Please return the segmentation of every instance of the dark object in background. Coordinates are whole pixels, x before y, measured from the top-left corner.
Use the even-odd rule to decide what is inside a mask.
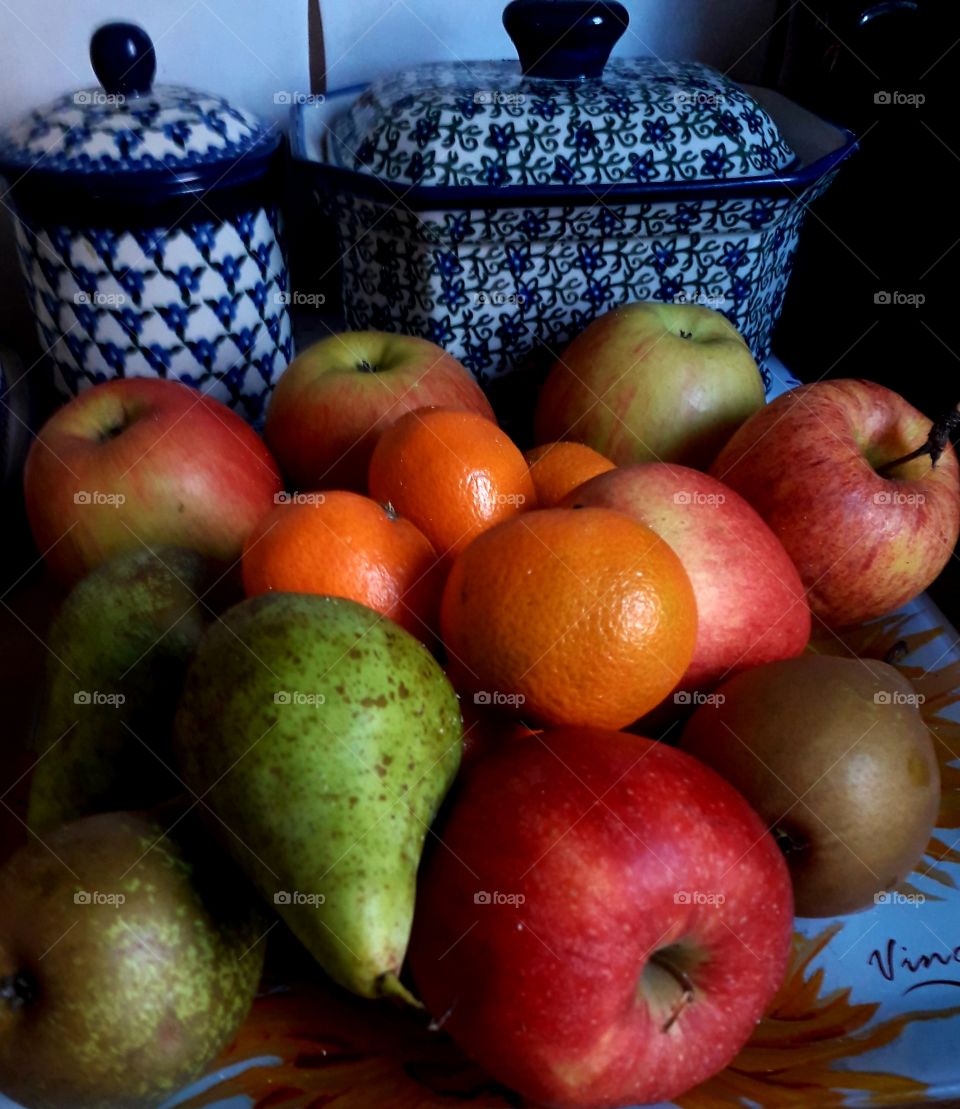
[[[0,560],[0,596],[27,571],[37,556],[29,532],[23,498],[23,468],[32,439],[46,409],[46,399],[42,386],[45,375],[38,366],[25,370],[21,358],[7,347],[0,346],[0,507],[4,521],[4,542]]]
[[[29,390],[30,382],[19,358],[11,350],[0,347],[0,432],[0,486],[4,502],[20,488],[23,466],[30,444],[33,402]]]
[[[960,5],[936,0],[887,0],[877,3],[819,0],[791,8],[778,83],[784,92],[817,113],[850,127],[862,145],[831,191],[817,201],[804,229],[774,348],[795,374],[807,381],[824,376],[865,376],[895,389],[932,417],[960,401],[960,341],[950,314],[960,259],[960,210],[955,199],[960,188],[960,127],[957,122],[955,76],[960,54]]]

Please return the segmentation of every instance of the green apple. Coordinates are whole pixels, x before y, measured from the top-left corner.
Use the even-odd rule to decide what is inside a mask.
[[[740,424],[764,406],[765,396],[762,378],[743,337],[721,313],[700,305],[645,302],[621,306],[595,320],[566,349],[554,365],[540,393],[535,416],[535,433],[538,444],[564,439],[586,443],[618,465],[648,461],[675,462],[705,470]]]

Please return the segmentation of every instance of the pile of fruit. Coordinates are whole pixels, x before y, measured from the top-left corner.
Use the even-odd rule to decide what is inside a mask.
[[[336,984],[379,1005],[424,1006],[423,1019],[533,1104],[594,1109],[670,1100],[727,1066],[782,985],[795,918],[861,911],[906,880],[927,846],[940,801],[939,765],[909,682],[888,663],[807,653],[812,621],[834,630],[888,613],[923,591],[950,558],[960,527],[958,465],[945,433],[890,390],[856,379],[800,386],[765,406],[761,376],[740,336],[707,308],[640,304],[618,309],[587,327],[554,366],[537,399],[536,445],[525,452],[504,433],[478,384],[451,356],[424,340],[374,333],[338,334],[299,355],[275,388],[262,439],[229,410],[175,382],[128,379],[97,385],[54,414],[31,449],[24,484],[37,549],[67,593],[47,640],[50,657],[29,796],[30,839],[0,871],[0,1089],[32,1109],[155,1105],[210,1066],[247,1014],[278,917]]]

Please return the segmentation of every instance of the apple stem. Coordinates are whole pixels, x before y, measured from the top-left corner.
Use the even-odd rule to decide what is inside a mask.
[[[685,1007],[694,1000],[694,986],[688,975],[668,958],[655,951],[650,957],[650,961],[671,976],[680,987],[682,992],[662,1027],[662,1032],[666,1033],[674,1024]]]
[[[952,437],[960,428],[960,404],[934,421],[925,443],[906,455],[881,465],[876,471],[880,476],[885,476],[896,467],[928,454],[931,461],[931,468],[935,468],[939,459],[949,444]]]
[[[895,642],[884,655],[883,661],[889,665],[896,665],[903,660],[909,652],[909,646],[906,641],[901,639]]]
[[[35,980],[29,975],[23,972],[0,977],[0,1001],[5,1002],[11,1010],[18,1011],[34,1000],[37,992]]]
[[[365,359],[362,359],[358,366],[359,372],[368,373],[377,373],[378,368]]]
[[[109,441],[118,437],[124,430],[124,427],[121,423],[120,424],[112,425],[101,432],[99,438],[101,443]]]

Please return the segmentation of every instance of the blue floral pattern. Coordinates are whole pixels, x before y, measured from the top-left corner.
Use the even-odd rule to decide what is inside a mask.
[[[275,207],[255,209],[218,224],[198,217],[198,222],[173,229],[148,228],[127,232],[26,224],[23,217],[16,224],[18,249],[42,343],[53,361],[55,382],[64,399],[111,377],[151,376],[180,380],[231,406],[255,424],[261,422],[273,384],[293,356],[279,212]]]
[[[482,383],[555,354],[592,319],[621,303],[644,300],[701,303],[720,310],[743,334],[761,368],[770,351],[771,332],[779,315],[806,205],[830,185],[832,172],[795,198],[760,199],[747,197],[582,206],[496,207],[420,212],[344,193],[328,195],[329,212],[338,222],[343,255],[344,304],[348,327],[409,332],[438,342],[466,364]]]
[[[772,119],[746,91],[702,63],[641,58],[610,60],[602,77],[579,83],[524,77],[512,62],[441,63],[404,70],[373,82],[333,123],[325,154],[328,162],[395,182],[413,181],[420,185],[491,186],[545,184],[592,185],[742,178],[789,167],[796,160]]]

